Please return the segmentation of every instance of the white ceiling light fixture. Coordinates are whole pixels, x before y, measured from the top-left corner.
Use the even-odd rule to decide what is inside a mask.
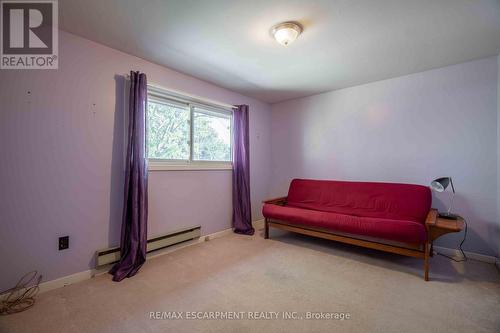
[[[272,34],[278,43],[284,46],[287,46],[293,42],[300,35],[302,31],[302,27],[296,23],[292,22],[284,22],[277,25],[272,28]]]

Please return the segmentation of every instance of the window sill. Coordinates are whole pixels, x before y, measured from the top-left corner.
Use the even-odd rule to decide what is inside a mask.
[[[148,171],[191,171],[224,170],[232,170],[232,163],[216,162],[208,162],[192,163],[178,164],[166,162],[150,161],[148,163]]]

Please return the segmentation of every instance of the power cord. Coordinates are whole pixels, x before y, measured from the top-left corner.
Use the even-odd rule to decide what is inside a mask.
[[[12,288],[0,293],[0,315],[6,315],[24,311],[33,306],[35,302],[35,297],[39,291],[39,285],[43,275],[39,275],[37,271],[33,271],[24,275],[18,282],[15,287]],[[8,296],[2,297],[5,293]]]
[[[464,217],[465,228],[464,231],[464,236],[460,244],[459,245],[459,249],[463,257],[462,259],[456,259],[450,256],[440,253],[436,251],[436,254],[447,258],[456,262],[464,262],[468,260],[468,259],[462,247],[462,246],[466,240],[468,228],[467,221]]]

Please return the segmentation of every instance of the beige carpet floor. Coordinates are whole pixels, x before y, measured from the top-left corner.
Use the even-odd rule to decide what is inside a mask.
[[[231,235],[186,248],[149,260],[136,277],[114,284],[108,274],[40,295],[34,308],[22,313],[0,317],[0,332],[135,332],[412,332],[500,332],[500,275],[493,265],[472,261],[459,264],[438,256],[431,259],[431,282],[422,280],[422,261],[414,259],[307,237],[273,231],[271,240],[263,240],[261,232],[253,237]],[[180,313],[185,319],[150,319],[150,312],[168,312],[172,311],[201,311],[201,316],[216,311],[245,312],[240,320],[216,320],[186,319],[186,313]],[[306,319],[307,312],[344,313],[351,317],[346,320],[324,319]],[[266,312],[278,312],[278,319],[248,319],[248,312]],[[283,312],[290,312],[297,319],[283,319]],[[258,313],[255,317],[266,315]]]

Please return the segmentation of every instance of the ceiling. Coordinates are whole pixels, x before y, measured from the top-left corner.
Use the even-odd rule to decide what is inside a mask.
[[[417,72],[498,54],[500,50],[500,0],[307,0],[66,0],[59,0],[60,28],[111,47],[258,99],[272,103]],[[304,28],[303,34],[290,46],[284,47],[275,42],[270,35],[269,29],[277,23],[290,20],[300,22]]]

